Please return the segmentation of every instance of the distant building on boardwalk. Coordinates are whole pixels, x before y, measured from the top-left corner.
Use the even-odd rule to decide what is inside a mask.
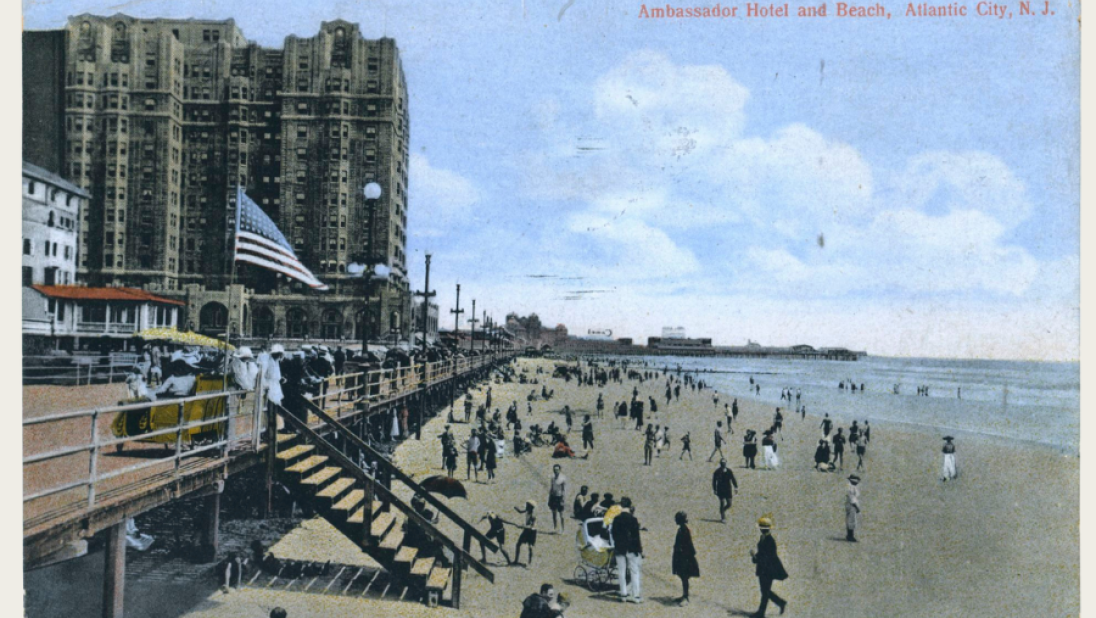
[[[34,284],[55,285],[70,285],[76,282],[77,260],[80,218],[89,196],[87,192],[60,177],[37,166],[24,162],[22,173],[22,285],[26,287]]]
[[[439,308],[437,304],[430,302],[428,306],[426,318],[426,339],[429,344],[433,344],[438,340],[439,318]],[[413,301],[411,313],[411,332],[415,335],[412,340],[421,342],[423,327],[423,302],[420,298]]]
[[[662,339],[683,339],[687,338],[685,327],[677,326],[679,327],[662,327]]]
[[[229,327],[250,336],[360,338],[365,327],[374,339],[392,330],[408,331],[410,313],[406,267],[409,114],[406,83],[394,39],[364,40],[356,24],[339,20],[322,23],[315,37],[287,36],[282,48],[265,48],[247,40],[234,22],[81,15],[72,17],[62,31],[24,32],[24,157],[66,178],[91,196],[80,220],[79,278],[89,285],[141,288],[186,302],[187,326],[214,335]],[[274,273],[240,264],[235,287],[230,285],[235,195],[238,184],[271,216],[304,264],[332,289],[319,294]],[[389,281],[373,284],[368,313],[364,311],[366,282],[348,271],[349,265],[382,262],[392,267]],[[372,181],[382,186],[382,196],[367,201],[362,188]]]

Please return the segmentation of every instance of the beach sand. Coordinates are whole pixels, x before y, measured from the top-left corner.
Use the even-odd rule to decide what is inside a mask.
[[[275,604],[288,608],[291,616],[410,616],[451,615],[509,618],[519,615],[522,599],[548,581],[573,601],[567,616],[714,616],[741,615],[756,610],[760,596],[748,552],[757,543],[756,519],[771,512],[779,553],[791,577],[773,588],[790,602],[786,616],[1071,616],[1079,613],[1079,459],[1036,446],[962,435],[956,445],[961,478],[944,484],[939,480],[942,442],[938,433],[875,421],[861,482],[862,524],[858,543],[845,542],[843,503],[848,474],[855,470],[855,455],[848,455],[844,475],[813,472],[813,450],[819,436],[819,418],[809,413],[805,421],[786,413],[779,470],[744,470],[740,443],[745,428],[762,430],[771,423],[773,406],[739,398],[740,414],[725,452],[740,485],[727,524],[721,524],[709,481],[716,464],[707,463],[715,421],[722,419],[723,397],[716,411],[710,391],[682,390],[682,399],[663,407],[665,384],[662,378],[639,385],[641,397],[656,396],[661,412],[644,420],[670,425],[671,449],[649,467],[643,466],[643,437],[608,416],[595,422],[597,446],[588,460],[552,460],[550,448],[537,448],[530,456],[502,458],[494,484],[468,482],[469,499],[449,499],[448,505],[474,523],[491,508],[513,522],[521,519],[511,508],[536,499],[540,533],[532,567],[495,565],[495,585],[471,572],[467,573],[461,610],[429,609],[415,603],[366,600],[264,589],[214,594],[187,616],[265,616]],[[567,510],[579,486],[633,498],[644,533],[643,605],[620,605],[613,589],[597,594],[575,584],[577,521],[568,518],[563,534],[551,534],[551,516],[547,509],[548,480],[557,461],[570,481]],[[493,383],[493,406],[503,411],[516,399],[523,423],[563,424],[562,407],[569,404],[577,413],[571,442],[579,453],[581,414],[592,413],[599,389],[547,378],[554,399],[534,402],[531,417],[524,412],[531,385]],[[691,584],[692,605],[683,609],[671,604],[681,591],[670,565],[675,527],[672,516],[680,509],[688,512],[702,577]],[[424,427],[422,442],[410,440],[397,449],[397,463],[418,479],[442,472],[438,435],[445,425],[444,413]],[[282,541],[279,554],[291,558],[299,546],[302,559],[348,548],[321,519],[301,526]],[[630,398],[635,381],[605,387],[606,406]],[[695,461],[677,461],[684,431],[692,433]],[[553,361],[521,360],[519,366],[551,372]],[[507,548],[512,557],[517,530],[507,527]],[[453,425],[459,441],[468,437],[467,425]],[[477,406],[483,399],[485,387],[473,392]],[[457,478],[465,478],[463,454]],[[487,560],[500,564],[501,554]],[[464,416],[460,401],[454,411]]]
[[[595,421],[597,444],[589,460],[552,460],[550,448],[535,449],[533,455],[501,460],[495,484],[468,483],[469,498],[448,501],[457,512],[476,522],[490,507],[521,521],[511,508],[533,498],[538,504],[540,534],[532,568],[498,566],[496,585],[474,575],[465,579],[465,614],[476,616],[515,616],[523,598],[545,582],[553,583],[575,603],[567,615],[592,615],[619,601],[612,592],[596,595],[574,584],[576,520],[568,520],[561,536],[548,535],[552,521],[546,503],[552,463],[561,462],[570,483],[567,508],[580,485],[589,485],[590,491],[632,497],[644,532],[644,604],[615,610],[632,615],[721,615],[756,611],[760,593],[747,551],[757,543],[756,519],[763,514],[773,514],[779,553],[791,577],[774,588],[790,602],[787,616],[927,616],[1076,615],[1079,611],[1079,460],[1038,446],[962,436],[956,446],[961,478],[947,483],[940,482],[942,434],[875,422],[861,477],[862,518],[858,544],[845,542],[843,503],[848,474],[855,471],[855,455],[846,452],[845,474],[826,474],[812,470],[821,419],[809,413],[804,421],[786,411],[779,470],[744,470],[740,443],[746,427],[761,431],[770,425],[775,406],[739,398],[740,415],[724,451],[740,485],[727,524],[718,523],[718,504],[710,489],[712,432],[727,398],[714,407],[711,391],[682,390],[682,399],[664,407],[665,380],[658,379],[639,385],[640,397],[654,396],[659,403],[658,420],[648,414],[644,421],[670,425],[671,449],[649,467],[643,466],[643,435],[608,417]],[[503,411],[516,399],[524,425],[563,421],[562,408],[568,404],[577,414],[570,442],[581,455],[581,414],[593,413],[599,389],[548,378],[554,399],[534,402],[531,418],[525,412],[529,384],[493,384],[493,406]],[[677,510],[688,512],[702,577],[692,582],[689,608],[665,607],[681,591],[670,565]],[[397,452],[397,464],[418,477],[442,473],[438,439],[445,420],[438,417],[424,430],[422,442],[407,442]],[[606,406],[630,398],[635,381],[605,387]],[[691,431],[695,461],[678,461],[680,436]],[[519,361],[522,367],[554,367],[551,361]],[[511,556],[517,530],[509,528],[507,540]],[[455,425],[458,440],[467,437],[466,425]],[[464,479],[462,459],[457,477]],[[477,406],[485,391],[475,393]]]

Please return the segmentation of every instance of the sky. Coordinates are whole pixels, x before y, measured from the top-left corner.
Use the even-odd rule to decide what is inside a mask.
[[[443,328],[451,328],[457,282],[466,311],[472,298],[499,321],[509,312],[537,313],[546,325],[565,324],[573,335],[603,329],[642,341],[671,325],[722,344],[845,346],[878,355],[1066,360],[1079,358],[1079,28],[1077,4],[1050,2],[1054,15],[1021,16],[1013,2],[1011,19],[972,16],[952,19],[903,17],[907,3],[885,2],[892,19],[640,19],[643,2],[570,0],[479,3],[424,0],[408,3],[356,1],[264,3],[214,0],[37,0],[23,5],[26,29],[60,28],[75,13],[234,19],[249,40],[279,48],[287,35],[313,36],[322,22],[341,18],[361,24],[364,36],[396,38],[407,79],[411,113],[408,258],[414,289],[422,289],[424,253],[432,254],[431,287],[437,291]]]

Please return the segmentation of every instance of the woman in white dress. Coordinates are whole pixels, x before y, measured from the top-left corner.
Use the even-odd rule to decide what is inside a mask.
[[[772,469],[778,468],[780,462],[776,452],[776,446],[773,437],[773,430],[769,429],[764,432],[764,437],[762,441],[764,458],[765,464],[767,468]]]
[[[942,481],[957,478],[957,472],[955,460],[955,446],[953,442],[954,438],[950,436],[944,436],[945,444],[942,449],[943,455],[943,460]]]

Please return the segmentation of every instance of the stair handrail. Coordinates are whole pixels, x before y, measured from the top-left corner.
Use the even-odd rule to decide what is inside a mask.
[[[353,433],[346,426],[327,414],[312,402],[308,401],[312,413],[347,438],[356,446],[365,452],[395,477],[410,488],[475,539],[493,552],[498,551],[498,546],[472,525],[465,520],[445,504],[431,494],[398,467],[393,464],[371,446]]]
[[[350,475],[373,488],[374,496],[379,491],[389,503],[397,507],[410,520],[415,522],[432,538],[450,549],[457,558],[455,564],[466,563],[491,583],[495,581],[494,573],[479,561],[455,543],[385,486],[378,482],[338,449],[323,438],[304,422],[280,405],[273,404],[274,411],[308,437],[314,445],[318,446],[337,461]],[[362,508],[373,508],[370,503]]]

